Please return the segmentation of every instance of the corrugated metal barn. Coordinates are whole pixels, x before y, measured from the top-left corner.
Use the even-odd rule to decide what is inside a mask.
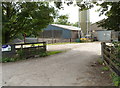
[[[77,27],[70,26],[64,25],[54,24],[50,24],[52,25],[48,25],[47,28],[43,29],[44,30],[41,34],[41,37],[44,38],[58,38],[67,39],[74,38],[78,38],[78,37],[80,34],[81,29]]]

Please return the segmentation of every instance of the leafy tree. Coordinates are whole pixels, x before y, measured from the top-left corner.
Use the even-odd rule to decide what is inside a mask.
[[[120,17],[120,1],[118,2],[105,2],[99,5],[102,7],[100,10],[101,11],[100,15],[105,14],[108,18],[103,20],[99,22],[98,21],[98,25],[106,29],[111,30],[120,31],[120,19],[119,21]],[[109,9],[110,7],[110,11]]]
[[[105,28],[106,29],[111,30],[120,31],[120,19],[119,21],[120,17],[120,1],[118,2],[105,2],[101,3],[95,2],[86,2],[84,1],[83,3],[83,0],[78,1],[80,2],[76,2],[77,6],[79,6],[80,10],[81,11],[91,9],[93,7],[95,6],[93,5],[101,6],[101,9],[99,10],[100,14],[100,16],[104,14],[109,18],[102,20],[104,21],[98,22],[98,26],[101,27]],[[62,2],[57,2],[57,7],[59,7],[64,8],[62,6]],[[74,2],[70,1],[65,4],[69,5],[74,4],[72,3]]]
[[[71,24],[72,26],[79,27],[79,22],[75,22],[74,24]]]
[[[69,25],[68,18],[69,18],[68,15],[62,15],[58,17],[56,23],[55,21],[56,24]]]
[[[37,36],[38,34],[41,30],[42,29],[46,27],[49,23],[53,22],[54,16],[55,18],[56,13],[53,7],[50,7],[48,3],[42,2],[37,3],[39,2],[2,2],[2,24],[3,22],[2,28],[3,26],[2,31],[2,44],[7,43],[18,37],[19,35],[24,34],[28,35],[33,34]]]

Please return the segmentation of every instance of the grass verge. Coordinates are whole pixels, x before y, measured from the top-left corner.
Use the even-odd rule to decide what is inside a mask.
[[[120,77],[113,72],[111,72],[110,76],[112,80],[114,86],[120,86]],[[105,65],[104,61],[102,59],[98,59],[98,63],[104,66],[100,69],[103,71],[110,71],[109,67]]]
[[[15,58],[6,57],[8,58],[4,58],[0,59],[0,62],[4,63],[9,62],[14,62],[19,60],[23,60],[28,59],[23,57],[20,58],[16,57],[18,58],[13,57]],[[56,54],[64,52],[67,52],[65,51],[48,51],[46,52],[40,52],[38,56],[40,57],[44,57]]]
[[[114,84],[114,86],[119,86],[120,88],[120,77],[114,73],[110,73],[112,74],[110,75]]]
[[[67,44],[76,44],[81,42],[70,42],[72,43],[68,42],[62,42],[64,43],[59,43],[47,44],[48,45],[56,45]]]

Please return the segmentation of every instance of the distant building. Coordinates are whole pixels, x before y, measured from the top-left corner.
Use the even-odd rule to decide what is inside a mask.
[[[97,32],[98,33],[97,31],[106,30],[106,29],[101,28],[103,27],[98,27],[98,24],[96,23],[94,23],[90,25],[90,33],[92,38],[97,38],[98,36]]]
[[[69,38],[73,39],[72,38],[74,39],[79,38],[81,33],[79,32],[81,32],[81,28],[71,26],[56,24],[50,24],[52,25],[48,25],[47,28],[44,28],[43,31],[40,36],[42,38],[56,38],[67,39],[71,39]]]
[[[119,36],[120,38],[120,32],[112,30],[103,29],[102,27],[98,27],[98,24],[97,23],[93,23],[93,25],[92,23],[90,27],[91,37],[94,38],[95,38],[99,41],[116,41],[120,40]]]
[[[97,40],[103,42],[111,42],[112,40],[112,31],[110,30],[98,30],[97,33]]]

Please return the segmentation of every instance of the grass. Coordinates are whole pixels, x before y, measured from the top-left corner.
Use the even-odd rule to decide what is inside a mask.
[[[105,66],[101,69],[104,71],[109,71],[109,68],[106,66]]]
[[[23,60],[27,59],[23,57],[19,57],[15,58],[16,57],[12,58],[8,57],[6,58],[4,58],[0,59],[0,62],[4,63],[9,62],[14,62],[19,60]],[[61,53],[66,51],[48,51],[46,52],[41,52],[39,53],[39,57],[44,57],[56,54]],[[19,53],[21,54],[22,52]],[[20,56],[21,56],[21,55],[20,55]]]
[[[118,76],[114,73],[111,74],[111,75],[113,83],[114,83],[114,86],[120,86],[120,77]]]
[[[103,63],[103,62],[102,58],[98,58],[97,62],[102,65]]]
[[[73,44],[84,43],[88,43],[92,41],[87,42],[89,41],[82,41],[80,42],[65,42],[59,43],[47,44],[48,45],[54,45],[67,44]]]
[[[47,44],[48,45],[55,45],[66,44],[76,44],[81,42],[70,42],[72,43],[68,42],[62,42],[64,43],[59,43]]]
[[[112,72],[110,75],[111,79],[112,77],[112,81],[114,85],[115,86],[120,86],[120,77],[116,75],[116,74]],[[104,66],[100,69],[103,71],[110,71],[110,69],[106,66]],[[103,65],[103,63],[104,63],[102,59],[99,58],[98,61],[99,64]]]
[[[8,62],[14,62],[18,60],[15,58],[11,58],[7,57],[9,58],[2,58],[0,61],[1,62],[5,63]]]
[[[72,43],[68,42],[62,42],[64,43],[59,43],[47,44],[45,45],[55,45],[68,44],[76,44],[80,42],[70,42]],[[28,45],[24,45],[23,47],[27,47],[36,46],[43,46],[43,44],[26,44]],[[15,46],[18,48],[20,48],[20,45]]]
[[[47,55],[50,56],[48,55],[52,55],[64,52],[66,51],[47,51]]]
[[[56,45],[67,44],[71,44],[84,43],[89,43],[86,41],[82,41],[80,42],[65,42],[57,43],[45,44],[48,45]],[[43,46],[43,44],[27,44],[29,45],[25,45],[22,47],[26,47],[37,46]],[[16,46],[19,47],[21,45]]]

